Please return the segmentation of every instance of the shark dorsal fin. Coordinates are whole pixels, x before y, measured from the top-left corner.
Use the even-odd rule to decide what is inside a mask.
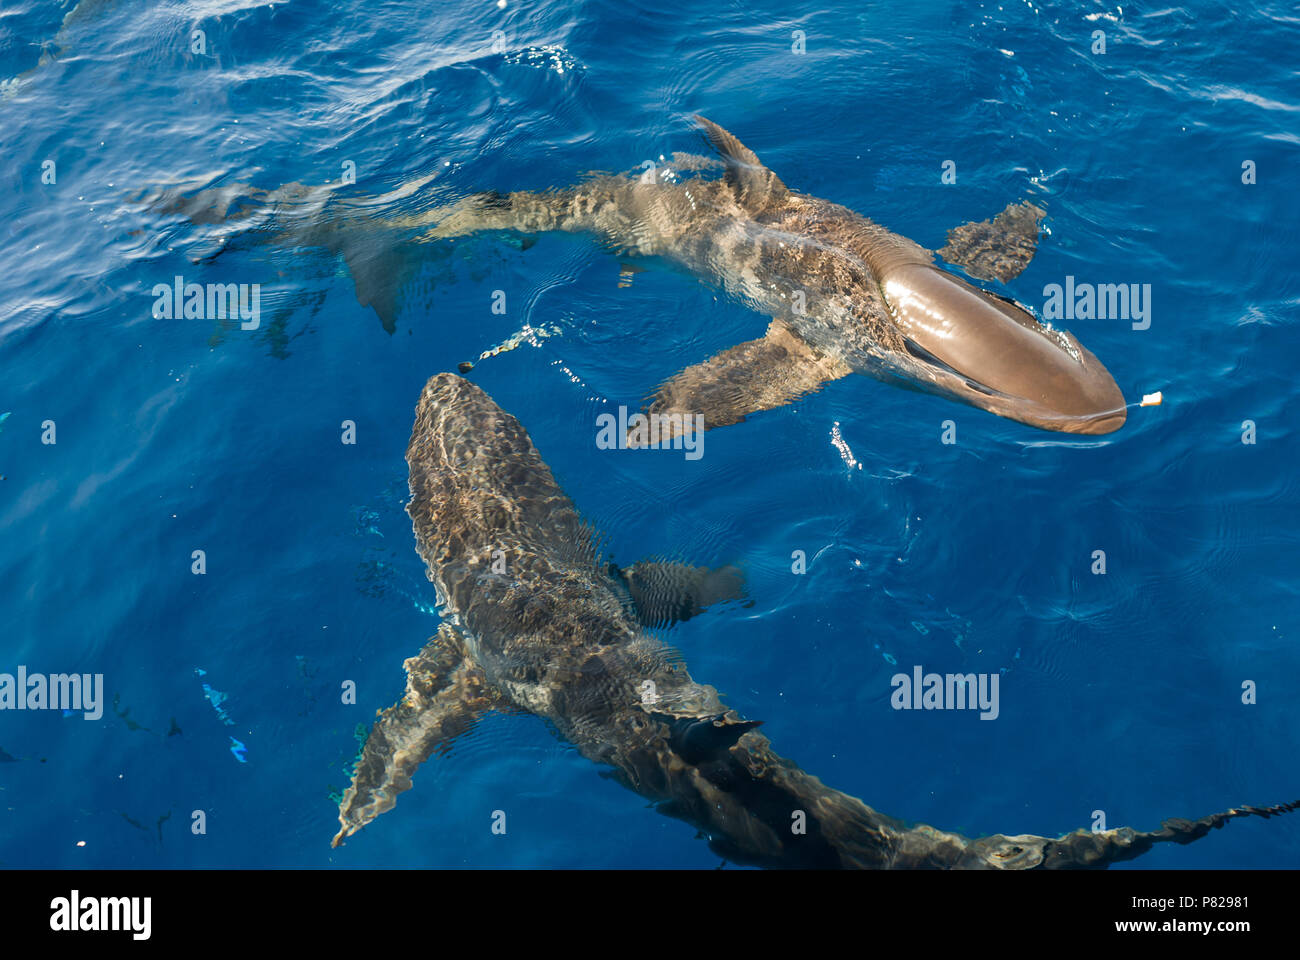
[[[764,166],[755,153],[724,128],[697,114],[694,118],[701,127],[710,143],[722,157],[727,167],[726,180],[733,189],[739,202],[747,209],[756,210],[786,199],[790,191],[774,172]]]

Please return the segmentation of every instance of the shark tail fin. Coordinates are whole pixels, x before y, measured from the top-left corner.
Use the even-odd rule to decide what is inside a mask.
[[[420,272],[420,252],[396,235],[378,237],[373,229],[340,224],[338,229],[322,245],[332,253],[342,258],[353,280],[356,299],[360,306],[372,308],[387,333],[395,334],[404,294]]]
[[[719,125],[698,114],[693,118],[700,126],[709,142],[725,161],[727,168],[726,179],[735,192],[738,200],[748,209],[757,210],[784,200],[789,196],[790,191],[774,172],[762,164],[757,155],[732,134]]]
[[[1097,832],[1079,830],[1056,839],[1028,836],[1010,836],[994,835],[969,842],[959,866],[1010,869],[1096,869],[1141,856],[1158,843],[1167,842],[1186,844],[1202,838],[1213,829],[1220,829],[1231,819],[1250,816],[1266,818],[1300,809],[1300,801],[1266,807],[1242,806],[1194,820],[1174,818],[1164,821],[1158,831],[1140,832],[1127,827]]]
[[[308,185],[294,182],[269,190],[241,182],[196,189],[197,184],[181,184],[147,191],[138,202],[151,213],[180,216],[195,226],[214,228],[204,244],[192,258],[196,263],[209,264],[226,252],[273,240],[284,247],[319,247],[343,259],[354,282],[359,305],[373,308],[386,331],[394,333],[403,290],[417,276],[424,252],[408,244],[408,232],[382,218],[385,212],[396,209],[435,179],[436,173],[406,183],[386,193],[364,199],[343,195],[340,184]]]
[[[496,697],[480,667],[469,658],[461,633],[449,624],[444,624],[418,654],[405,662],[407,685],[402,700],[379,714],[356,764],[353,779],[340,802],[340,829],[331,842],[334,848],[384,812],[394,808],[397,794],[411,788],[413,771],[430,755],[450,749],[451,742],[475,724],[481,715],[496,705]]]

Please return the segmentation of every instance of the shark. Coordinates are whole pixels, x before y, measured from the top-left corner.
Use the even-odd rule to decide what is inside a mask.
[[[23,84],[40,69],[65,57],[70,47],[70,35],[75,34],[86,26],[86,21],[91,20],[105,10],[115,5],[116,0],[79,0],[72,4],[64,15],[52,40],[33,42],[33,46],[39,45],[40,51],[37,62],[34,66],[14,77],[0,80],[0,101],[8,100],[15,96]]]
[[[943,396],[1043,430],[1099,436],[1120,429],[1128,415],[1124,396],[1107,368],[1070,333],[1040,322],[1026,306],[971,281],[1008,283],[1026,268],[1036,251],[1045,210],[1027,201],[1013,202],[993,218],[953,228],[938,255],[967,276],[940,267],[933,252],[840,204],[792,190],[734,135],[709,119],[694,117],[717,157],[675,152],[672,162],[629,174],[594,174],[567,188],[481,193],[363,226],[364,214],[421,191],[437,173],[367,202],[337,196],[336,190],[294,184],[271,192],[234,184],[180,196],[175,190],[153,198],[153,208],[206,222],[257,217],[263,224],[281,214],[306,226],[279,229],[296,243],[323,245],[342,255],[354,276],[359,303],[373,307],[391,333],[398,305],[396,291],[411,262],[410,248],[484,233],[515,234],[526,247],[539,234],[556,231],[591,235],[625,261],[664,260],[772,319],[764,335],[686,367],[651,391],[643,411],[686,423],[703,414],[706,431],[794,402],[854,372]]]
[[[909,825],[825,784],[776,751],[756,722],[725,706],[715,687],[693,679],[682,657],[657,630],[744,594],[743,575],[736,566],[715,569],[652,559],[624,568],[603,559],[601,535],[582,519],[521,425],[478,386],[454,373],[440,373],[422,388],[406,453],[414,540],[436,590],[442,623],[420,651],[405,661],[406,689],[396,704],[378,713],[341,800],[335,848],[396,805],[399,795],[412,788],[419,765],[446,752],[490,710],[533,714],[616,781],[647,800],[661,813],[689,823],[725,861],[767,868],[996,869],[1101,868],[1140,856],[1161,842],[1187,844],[1239,817],[1270,817],[1300,808],[1300,801],[1267,807],[1242,806],[1195,820],[1169,819],[1156,831],[1082,829],[1057,837],[993,834],[972,839],[923,824]]]

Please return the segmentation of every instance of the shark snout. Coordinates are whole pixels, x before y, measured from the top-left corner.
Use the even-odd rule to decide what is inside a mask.
[[[1125,400],[1115,381],[1101,362],[1069,333],[1044,327],[1019,304],[984,291],[929,264],[905,264],[890,271],[883,279],[882,291],[915,365],[912,372],[928,386],[990,412],[1046,430],[1084,434],[1105,434],[1118,429],[1126,420]]]

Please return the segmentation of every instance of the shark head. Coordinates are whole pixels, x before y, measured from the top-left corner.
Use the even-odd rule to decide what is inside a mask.
[[[1068,333],[1043,326],[1021,305],[982,290],[930,264],[903,263],[885,272],[880,286],[892,317],[902,335],[910,358],[908,374],[926,387],[1007,418],[1047,430],[1083,434],[1106,434],[1121,428],[1126,419],[1126,403],[1114,379],[1096,357]]]

